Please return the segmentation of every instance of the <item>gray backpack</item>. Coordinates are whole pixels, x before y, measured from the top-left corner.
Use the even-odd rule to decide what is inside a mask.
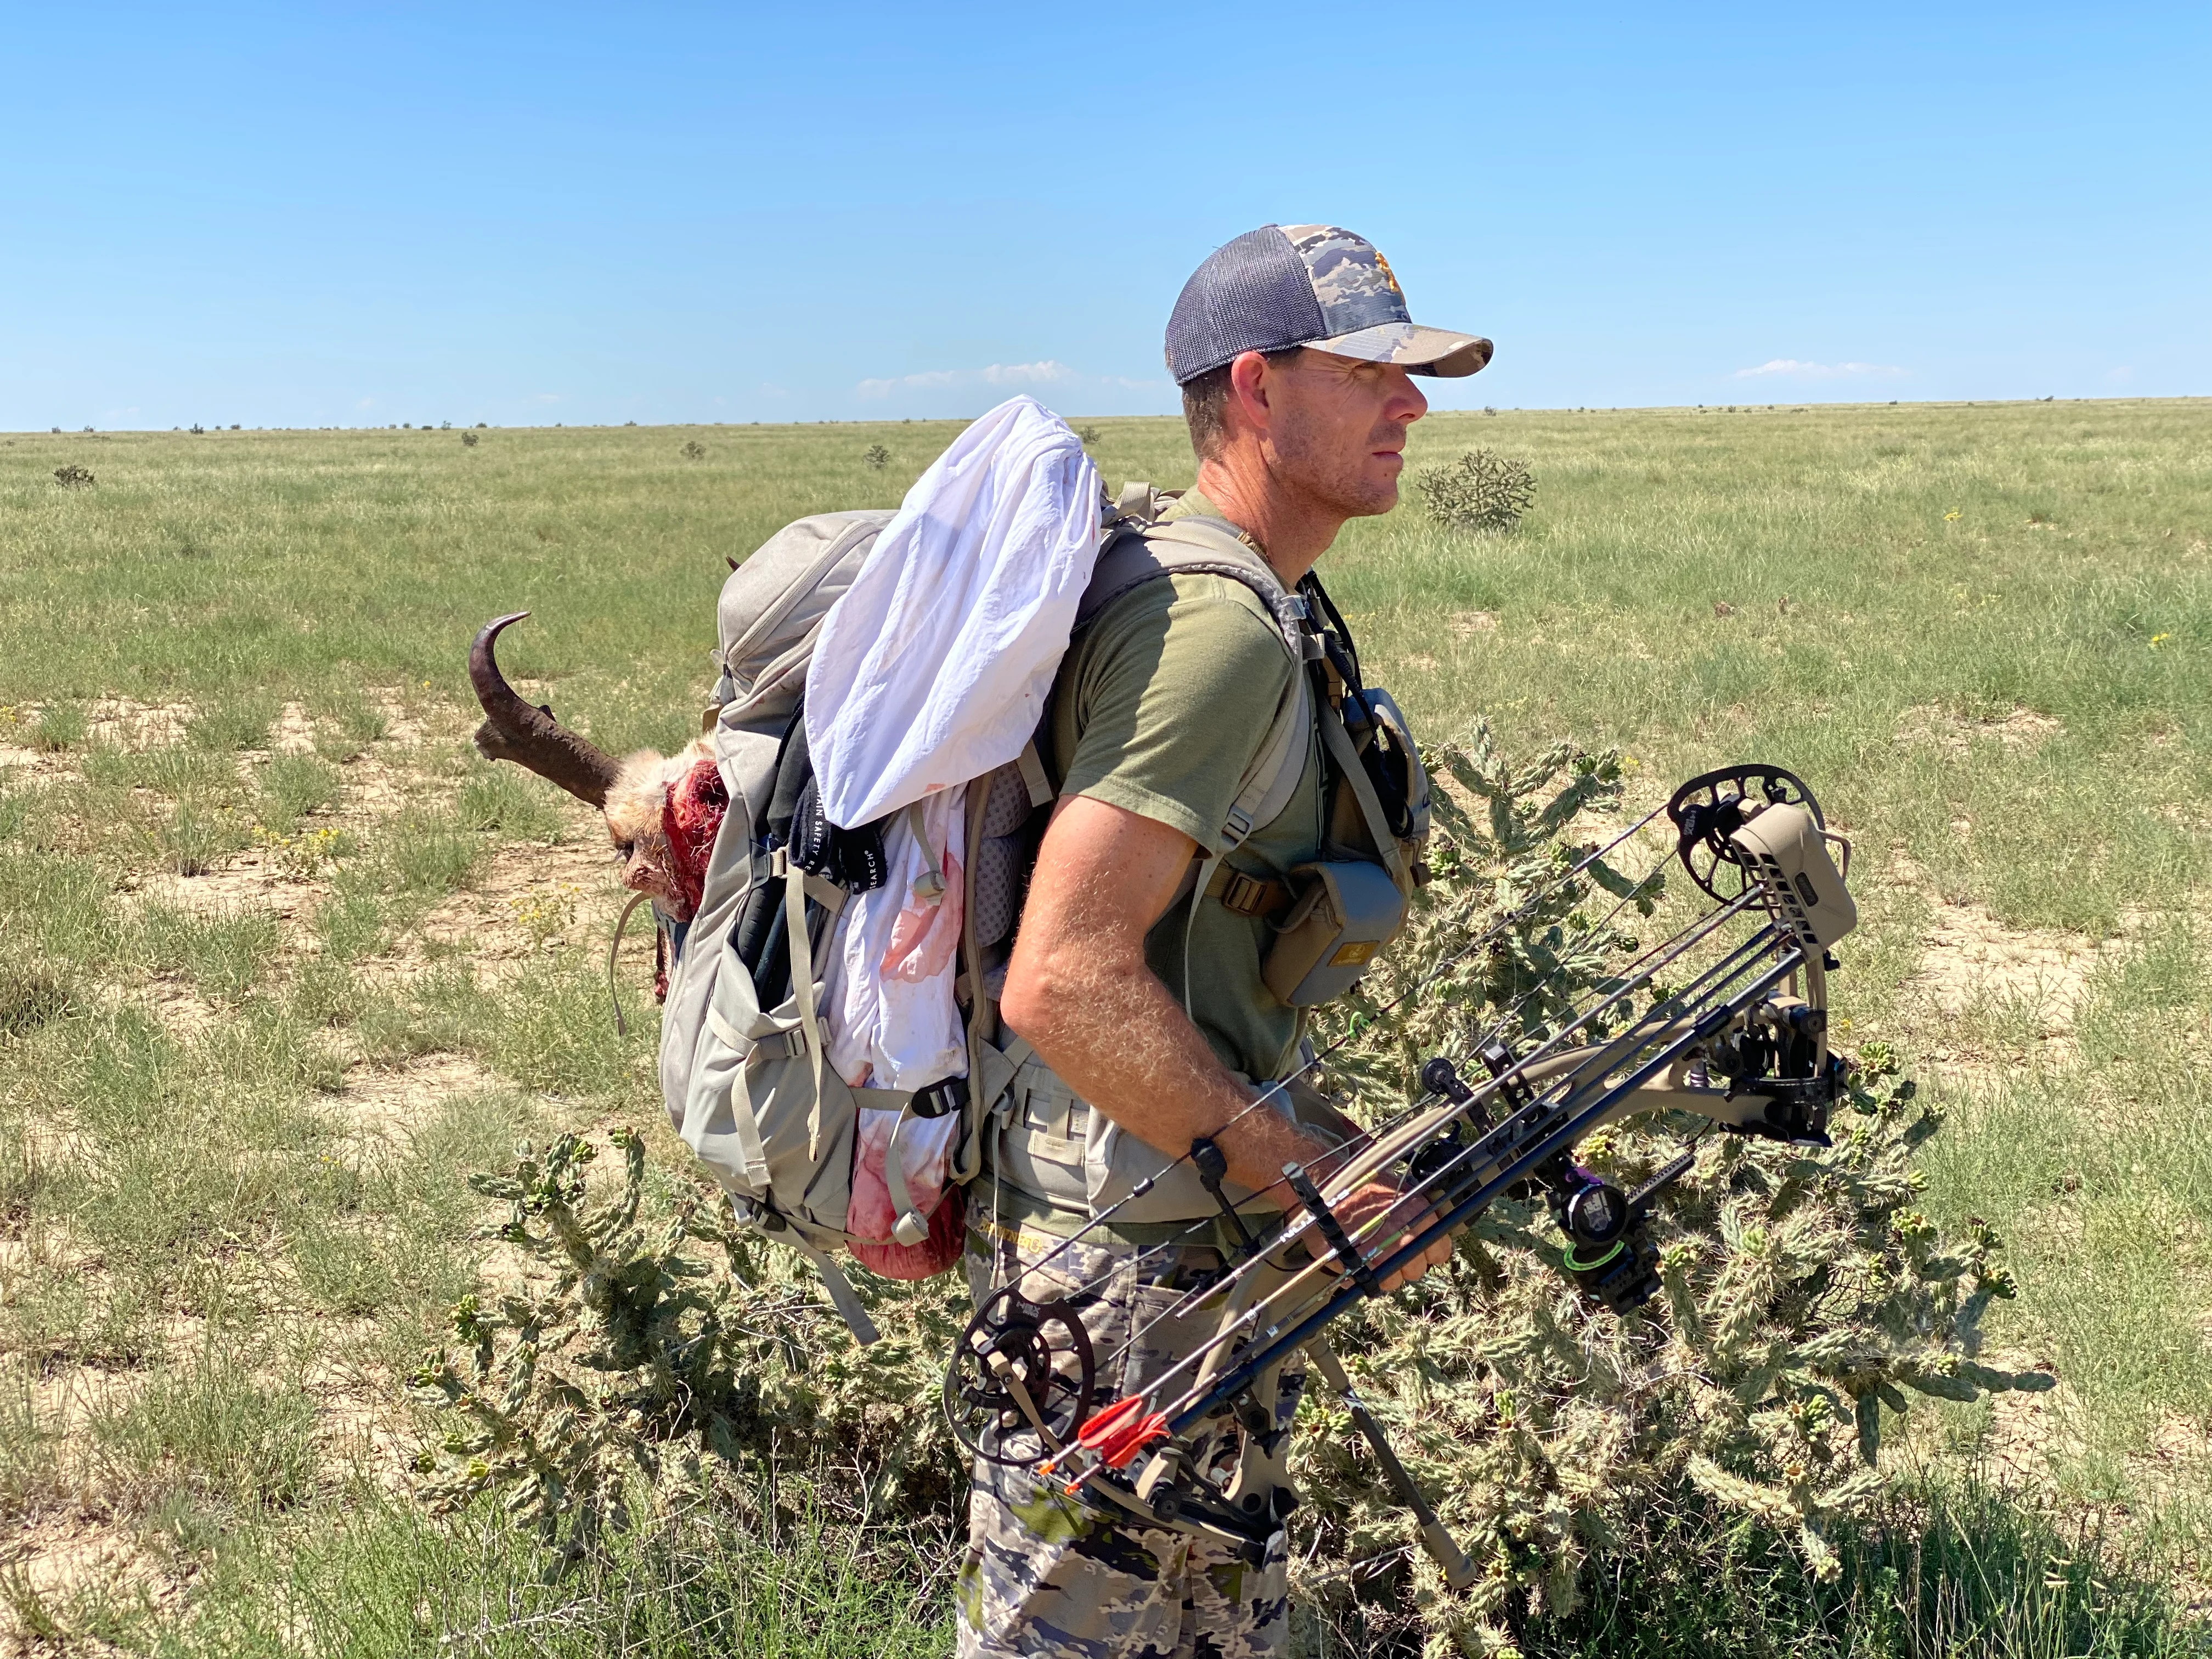
[[[720,667],[711,738],[731,801],[706,872],[702,900],[682,940],[665,1000],[659,1066],[666,1105],[678,1132],[732,1195],[739,1216],[809,1257],[860,1340],[875,1340],[874,1327],[833,1255],[845,1244],[859,1115],[864,1107],[899,1111],[899,1125],[949,1110],[961,1113],[951,1176],[965,1184],[981,1169],[986,1133],[995,1137],[1001,1169],[1036,1169],[1023,1183],[1044,1194],[1109,1202],[1169,1161],[1091,1113],[1024,1043],[1002,1030],[996,1012],[1029,859],[1053,791],[1035,748],[968,788],[959,989],[970,1053],[967,1084],[908,1093],[848,1086],[827,1063],[817,1006],[823,943],[848,892],[800,868],[778,839],[778,779],[822,623],[894,514],[882,510],[817,514],[781,529],[727,578],[720,599]],[[1316,651],[1301,597],[1287,592],[1267,561],[1224,521],[1194,516],[1155,523],[1161,497],[1138,483],[1104,511],[1100,556],[1077,616],[1079,630],[1115,599],[1149,581],[1182,573],[1215,573],[1244,584],[1279,621],[1286,653],[1301,665]],[[1212,848],[1201,848],[1188,884],[1217,887],[1231,873],[1220,859],[1287,806],[1307,761],[1316,718],[1309,675],[1296,672]],[[782,933],[772,941],[789,975],[763,982],[740,956],[739,921],[780,896]],[[1208,1214],[1212,1201],[1192,1176],[1182,1192],[1170,1175],[1145,1202],[1146,1217]],[[895,1139],[886,1171],[902,1243],[918,1243],[926,1224],[905,1189]]]

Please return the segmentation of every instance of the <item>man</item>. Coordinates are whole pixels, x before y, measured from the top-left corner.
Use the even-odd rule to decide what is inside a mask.
[[[1297,672],[1273,617],[1249,587],[1224,575],[1184,574],[1148,582],[1108,605],[1073,642],[1056,682],[1049,737],[1060,794],[1037,860],[1000,1008],[1005,1021],[1079,1101],[1168,1162],[1202,1136],[1217,1138],[1231,1182],[1279,1207],[1280,1171],[1327,1153],[1327,1108],[1244,1109],[1297,1066],[1304,1018],[1268,991],[1261,972],[1273,916],[1236,911],[1205,891],[1178,897],[1195,854],[1208,851]],[[1395,506],[1407,429],[1427,409],[1413,374],[1472,374],[1489,360],[1487,340],[1413,325],[1391,267],[1369,242],[1332,226],[1269,226],[1233,240],[1200,264],[1177,300],[1165,343],[1199,459],[1198,483],[1170,511],[1222,521],[1294,586],[1349,520]],[[1083,1659],[1249,1659],[1282,1652],[1288,1629],[1282,1548],[1255,1568],[1234,1550],[1178,1531],[1119,1524],[1018,1470],[977,1460],[959,1599],[962,1655]],[[1032,1298],[1076,1292],[1101,1365],[1099,1401],[1129,1393],[1204,1335],[1206,1320],[1153,1321],[1222,1262],[1212,1249],[1169,1241],[1185,1226],[1101,1228],[1038,1272],[1028,1272],[1088,1217],[1022,1190],[1012,1164],[988,1170],[972,1196],[969,1270],[979,1297],[1019,1277]],[[1316,729],[1303,735],[1305,763],[1287,808],[1243,839],[1228,862],[1257,883],[1279,878],[1321,854],[1330,774]],[[1339,1212],[1352,1230],[1410,1200],[1381,1182],[1349,1194]],[[1449,1256],[1441,1242],[1390,1282],[1401,1283]],[[1296,1410],[1298,1378],[1284,1379],[1277,1420]]]

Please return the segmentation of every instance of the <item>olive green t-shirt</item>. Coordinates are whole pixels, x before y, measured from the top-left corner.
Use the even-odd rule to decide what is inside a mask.
[[[1244,775],[1265,740],[1295,669],[1274,619],[1251,589],[1227,576],[1184,573],[1147,582],[1108,606],[1074,641],[1060,670],[1053,698],[1051,758],[1062,793],[1091,797],[1176,829],[1209,852],[1216,844]],[[1302,1013],[1275,999],[1261,977],[1261,956],[1274,936],[1268,922],[1202,902],[1192,922],[1193,896],[1175,905],[1146,937],[1147,963],[1190,1014],[1224,1065],[1255,1081],[1275,1079],[1293,1066]],[[1225,861],[1253,876],[1280,878],[1317,856],[1323,834],[1322,766],[1316,732],[1308,733],[1306,765],[1287,808],[1271,823],[1258,827]],[[1222,515],[1194,489],[1170,507],[1166,516]]]

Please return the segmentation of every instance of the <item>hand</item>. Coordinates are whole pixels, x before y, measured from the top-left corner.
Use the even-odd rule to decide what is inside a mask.
[[[1395,1253],[1407,1236],[1429,1225],[1437,1218],[1427,1203],[1417,1194],[1404,1194],[1385,1182],[1371,1182],[1355,1189],[1333,1208],[1346,1235],[1352,1238],[1370,1261],[1382,1255]],[[1431,1267],[1443,1267],[1452,1256],[1452,1246],[1448,1237],[1433,1240],[1422,1254],[1412,1259],[1381,1283],[1386,1292],[1419,1279]],[[1310,1242],[1330,1272],[1344,1271],[1340,1260],[1316,1235]],[[1390,1219],[1375,1225],[1376,1239],[1363,1239],[1363,1231],[1385,1215]]]

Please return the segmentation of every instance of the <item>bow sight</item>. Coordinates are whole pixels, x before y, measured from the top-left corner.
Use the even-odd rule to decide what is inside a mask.
[[[1691,779],[1665,805],[1680,862],[1711,907],[1644,952],[1550,1035],[1516,1053],[1489,1030],[1470,1045],[1484,1074],[1471,1080],[1449,1056],[1427,1061],[1415,1106],[1308,1166],[1285,1166],[1286,1214],[1225,1200],[1218,1147],[1201,1139],[1188,1155],[1224,1214],[1194,1224],[1192,1239],[1237,1239],[1224,1270],[1178,1299],[1159,1320],[1214,1314],[1212,1333],[1135,1393],[1100,1407],[1094,1382],[1121,1354],[1097,1355],[1079,1317],[1087,1293],[1031,1303],[1019,1278],[988,1297],[962,1337],[944,1387],[948,1419],[964,1447],[990,1462],[1032,1467],[1117,1519],[1237,1542],[1256,1563],[1296,1503],[1282,1461],[1289,1433],[1277,1410],[1284,1364],[1303,1353],[1346,1404],[1450,1583],[1469,1583],[1474,1571],[1394,1455],[1322,1335],[1328,1324],[1502,1197],[1543,1199],[1564,1237],[1563,1267],[1592,1302],[1626,1316],[1658,1291],[1658,1253],[1646,1226],[1653,1203],[1694,1161],[1687,1150],[1629,1193],[1576,1161],[1576,1146],[1603,1125],[1654,1110],[1685,1111],[1728,1132],[1821,1146],[1846,1067],[1827,1048],[1826,981],[1834,945],[1856,922],[1844,882],[1849,846],[1830,833],[1803,781],[1777,767],[1745,764]],[[1349,1230],[1336,1210],[1354,1189],[1381,1179],[1424,1200]],[[1527,913],[1526,906],[1468,945],[1477,950]],[[1656,811],[1613,841],[1615,848],[1660,815]],[[1112,1218],[1109,1207],[1060,1249]],[[1553,878],[1571,879],[1608,847]]]

